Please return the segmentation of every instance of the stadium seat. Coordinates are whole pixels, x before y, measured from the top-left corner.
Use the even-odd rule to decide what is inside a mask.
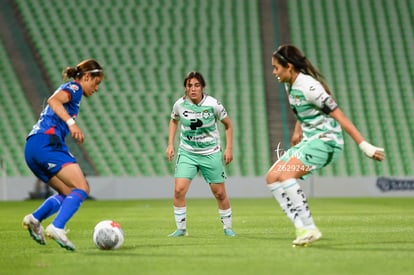
[[[366,159],[351,138],[345,137],[345,158],[340,158],[336,164],[326,167],[320,174],[341,176],[352,175],[413,175],[414,149],[405,140],[414,140],[413,116],[407,115],[413,102],[412,90],[413,82],[409,72],[412,72],[413,56],[409,54],[414,39],[407,27],[411,24],[409,12],[414,9],[413,1],[401,1],[381,0],[376,2],[366,1],[295,1],[288,1],[288,5],[292,42],[300,47],[325,76],[329,85],[341,107],[357,126],[369,142],[385,147],[387,160],[381,164]]]

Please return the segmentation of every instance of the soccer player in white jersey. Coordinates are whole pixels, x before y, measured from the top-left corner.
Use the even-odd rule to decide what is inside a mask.
[[[290,45],[282,45],[273,53],[272,58],[273,73],[280,83],[284,83],[289,99],[290,106],[296,115],[297,121],[291,141],[292,145],[273,165],[269,170],[266,176],[267,185],[285,213],[295,226],[296,230],[296,238],[292,245],[306,245],[321,238],[322,234],[316,226],[309,209],[306,197],[297,180],[305,178],[317,170],[335,161],[343,150],[343,143],[342,129],[344,129],[357,144],[365,155],[378,161],[382,161],[385,157],[383,148],[376,147],[367,142],[359,131],[340,109],[332,97],[329,89],[323,80],[322,76],[297,47]]]
[[[231,121],[223,105],[216,99],[204,93],[206,83],[202,75],[198,72],[189,72],[184,80],[185,95],[177,100],[173,107],[169,128],[168,146],[165,153],[170,162],[174,157],[174,141],[179,122],[181,126],[180,143],[177,156],[175,172],[175,183],[173,204],[176,224],[177,229],[168,236],[173,237],[179,237],[188,235],[186,224],[186,194],[193,179],[200,171],[210,188],[217,201],[219,213],[226,237],[236,235],[232,228],[232,212],[224,184],[226,177],[223,163],[228,164],[232,161],[232,142],[233,130]],[[223,153],[220,141],[220,136],[217,121],[219,121],[224,125],[226,137],[226,145]]]

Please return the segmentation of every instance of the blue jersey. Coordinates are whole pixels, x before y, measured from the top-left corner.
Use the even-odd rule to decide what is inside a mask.
[[[66,136],[69,132],[69,128],[64,120],[58,117],[49,105],[47,105],[40,115],[38,122],[34,125],[28,137],[40,133],[59,136],[62,141],[64,140]],[[68,114],[74,119],[78,116],[80,104],[82,97],[83,92],[81,87],[79,83],[75,81],[71,81],[63,84],[54,92],[67,92],[71,100],[63,105]]]

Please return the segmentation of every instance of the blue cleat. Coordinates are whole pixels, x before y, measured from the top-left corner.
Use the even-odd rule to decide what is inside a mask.
[[[172,233],[167,236],[169,237],[181,237],[188,236],[188,231],[187,233],[186,229],[178,229],[176,230]]]
[[[224,229],[224,232],[225,236],[234,237],[236,236],[236,233],[232,230],[234,229],[229,228],[225,228],[227,229]]]

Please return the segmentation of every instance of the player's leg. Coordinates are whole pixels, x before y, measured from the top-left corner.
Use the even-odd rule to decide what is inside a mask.
[[[232,226],[232,210],[230,204],[229,198],[228,198],[224,183],[211,183],[210,188],[213,194],[216,199],[218,206],[218,210],[221,222],[222,222],[223,226],[224,234],[227,236],[236,236],[236,234],[233,229]]]
[[[309,147],[309,142],[302,142],[288,149],[283,156],[270,168],[266,176],[267,186],[280,205],[283,210],[295,226],[297,239],[294,242],[301,238],[306,233],[317,229],[314,223],[307,201],[306,197],[298,183],[297,179],[306,177],[312,170],[318,167],[313,165],[307,161],[314,152],[306,149]],[[319,238],[322,236],[316,236]]]
[[[49,180],[48,185],[58,192],[58,194],[49,197],[45,200],[41,206],[32,213],[35,218],[40,221],[40,222],[54,214],[59,210],[62,203],[65,198],[72,190],[64,184],[60,179],[55,176]]]
[[[22,223],[24,228],[28,230],[30,235],[34,240],[40,244],[45,244],[45,240],[43,232],[43,228],[40,223],[45,219],[56,213],[60,208],[63,201],[66,196],[62,194],[57,194],[47,198],[34,212],[25,216]],[[65,193],[67,193],[71,190],[68,187],[64,186]],[[64,185],[62,181],[58,184]],[[49,181],[49,182],[53,181],[53,178]],[[44,180],[47,181],[47,178]]]
[[[40,181],[49,182],[51,175],[58,171],[50,171],[49,163],[56,165],[51,169],[60,169],[59,163],[55,163],[52,151],[49,146],[49,139],[41,135],[37,135],[29,138],[26,143],[25,150],[25,159],[28,166]],[[57,212],[65,196],[57,194],[59,195],[52,196],[48,198],[33,212],[25,216],[22,223],[24,228],[28,230],[29,234],[34,240],[40,244],[45,244],[45,240],[42,226],[41,225],[42,220]],[[69,189],[66,186],[65,190],[67,194]]]
[[[342,150],[342,146],[340,145],[332,144],[318,139],[314,139],[305,143],[284,165],[285,165],[283,172],[278,175],[278,179],[281,183],[284,189],[303,224],[303,230],[297,230],[297,237],[292,243],[296,245],[303,245],[319,239],[323,236],[315,224],[310,211],[306,197],[297,180],[305,178],[315,171],[323,167],[337,159]]]
[[[219,215],[223,226],[224,234],[227,236],[236,236],[236,234],[232,228],[232,211],[229,200],[224,183],[226,176],[224,169],[223,160],[223,156],[221,152],[218,152],[213,154],[205,156],[201,156],[199,161],[200,165],[200,170],[204,178],[209,184],[211,190],[217,202]]]
[[[176,230],[172,233],[167,236],[172,237],[180,237],[188,235],[187,227],[186,202],[186,195],[189,189],[192,180],[196,175],[198,170],[197,167],[197,161],[194,157],[194,155],[184,151],[180,151],[177,157],[175,173],[175,177],[174,196],[173,201],[175,224],[176,222]]]
[[[301,229],[303,226],[301,219],[298,217],[296,209],[293,206],[291,200],[284,190],[283,186],[279,180],[279,177],[284,168],[286,163],[281,159],[280,159],[274,163],[274,164],[269,170],[266,175],[267,186],[285,214],[294,225],[296,229]]]
[[[63,201],[59,212],[53,221],[46,229],[46,235],[56,241],[60,246],[69,250],[74,250],[74,246],[66,236],[65,225],[78,210],[83,202],[83,201],[87,199],[89,192],[89,186],[82,171],[77,163],[70,163],[70,164],[63,166],[51,181],[50,183],[53,188],[59,192],[67,193],[67,195]]]
[[[173,201],[174,215],[176,226],[176,230],[168,236],[173,237],[179,237],[188,235],[187,231],[186,220],[187,219],[186,214],[186,195],[189,189],[190,183],[191,185],[191,180],[186,178],[175,178],[174,196]]]
[[[284,191],[289,198],[290,199],[291,207],[296,212],[297,218],[302,222],[302,227],[296,227],[296,234],[297,238],[293,241],[294,245],[303,245],[321,238],[321,234],[315,224],[311,213],[309,207],[306,196],[298,183],[297,179],[301,178],[310,172],[310,168],[307,168],[303,162],[296,157],[292,157],[284,164],[286,168],[280,168],[284,170],[279,176],[278,178]]]

